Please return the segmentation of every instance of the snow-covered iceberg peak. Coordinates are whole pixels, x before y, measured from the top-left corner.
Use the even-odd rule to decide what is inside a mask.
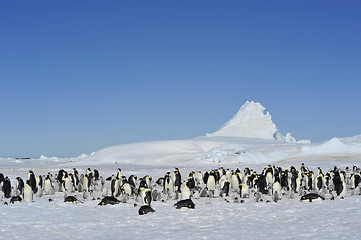
[[[272,139],[276,139],[285,140],[285,137],[278,133],[277,127],[273,122],[269,113],[269,112],[264,113],[265,107],[259,103],[251,102],[247,101],[231,119],[227,122],[217,131],[211,134],[208,134],[208,136],[221,136],[244,137],[253,138]]]

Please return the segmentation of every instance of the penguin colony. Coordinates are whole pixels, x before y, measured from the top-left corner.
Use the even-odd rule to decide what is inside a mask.
[[[95,169],[86,169],[83,175],[75,168],[70,172],[61,169],[54,175],[49,172],[47,175],[36,175],[30,170],[26,179],[17,176],[14,183],[0,172],[0,187],[2,191],[1,200],[4,204],[8,204],[6,198],[11,203],[32,202],[37,198],[48,196],[50,202],[54,201],[50,196],[60,192],[64,193],[64,202],[75,204],[98,199],[100,206],[124,203],[129,203],[139,208],[138,212],[139,216],[156,211],[151,207],[151,201],[173,201],[175,209],[194,209],[195,205],[192,199],[199,199],[204,198],[206,203],[210,203],[212,198],[222,198],[226,203],[269,202],[277,202],[283,199],[299,199],[303,202],[310,202],[342,199],[348,196],[361,195],[361,175],[360,168],[356,167],[341,169],[335,167],[326,172],[322,171],[320,166],[315,173],[302,163],[301,167],[297,169],[292,165],[289,169],[268,165],[259,173],[249,168],[232,170],[221,167],[207,172],[190,172],[183,178],[178,168],[165,174],[154,182],[151,176],[145,176],[139,179],[136,175],[124,176],[120,168],[111,176],[105,178]]]

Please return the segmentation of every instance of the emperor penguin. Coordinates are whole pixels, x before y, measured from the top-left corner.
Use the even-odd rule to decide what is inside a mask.
[[[308,172],[309,172],[308,166],[307,168],[304,163],[302,163],[300,169],[300,171],[298,172],[303,172],[301,173],[306,174]]]
[[[94,171],[94,180],[97,181],[99,180],[100,175],[98,170],[96,169],[92,170]]]
[[[244,184],[240,184],[239,187],[240,198],[245,198],[249,197],[249,189],[248,185]]]
[[[151,190],[146,188],[141,188],[140,191],[139,195],[141,204],[144,205],[146,205],[150,206],[152,197],[151,194]]]
[[[225,180],[222,188],[221,195],[223,197],[229,196],[229,194],[230,182],[227,180]]]
[[[277,176],[275,176],[274,181],[272,187],[273,196],[273,200],[276,202],[278,201],[280,196],[281,196],[281,185],[279,181],[279,177]]]
[[[224,174],[225,175],[226,172],[224,168],[222,167],[221,166],[218,170],[220,176],[221,178]]]
[[[342,200],[345,196],[346,198],[346,192],[347,188],[346,183],[345,181],[342,181],[342,190],[339,195],[339,196]]]
[[[208,177],[207,183],[207,187],[209,191],[213,191],[213,193],[214,193],[216,185],[216,183],[214,175],[210,174]]]
[[[359,187],[361,180],[361,173],[357,174],[355,174],[354,178],[354,182],[355,188]]]
[[[41,190],[43,187],[43,180],[41,175],[38,175],[36,178],[36,188],[37,190]]]
[[[236,174],[240,184],[243,183],[245,183],[244,178],[244,177],[241,172],[237,172]]]
[[[320,191],[323,189],[324,185],[324,178],[322,173],[320,174],[316,177],[316,188],[319,192]]]
[[[188,186],[191,191],[195,189],[196,185],[196,183],[193,176],[189,176],[191,177],[188,177],[187,182],[188,182]]]
[[[212,170],[211,173],[211,175],[213,175],[215,179],[216,185],[219,181],[220,177],[219,171],[217,170]]]
[[[145,179],[147,186],[147,188],[151,189],[152,187],[151,183],[152,179],[152,177],[148,175],[143,178]]]
[[[104,197],[98,205],[102,206],[110,204],[110,205],[119,204],[120,202],[119,200],[114,197],[110,196],[105,196],[107,197]]]
[[[245,176],[244,177],[244,183],[248,185],[251,188],[253,188],[253,180],[255,176],[252,171],[248,168],[247,167],[244,171]]]
[[[174,174],[173,175],[174,187],[174,191],[181,192],[181,175],[178,168],[175,168]]]
[[[74,192],[74,188],[73,184],[70,173],[63,181],[64,181],[64,187],[65,191],[69,192],[70,193]]]
[[[239,179],[233,170],[232,169],[231,176],[231,185],[232,189],[236,192],[238,192],[239,188],[239,183],[240,185]]]
[[[307,179],[308,179],[307,183],[308,185],[308,190],[312,191],[314,188],[314,184],[315,186],[314,181],[315,183],[314,177],[314,175],[313,171],[309,171],[307,174]]]
[[[121,179],[119,181],[120,186],[121,186],[125,183],[128,182],[127,177],[123,175]]]
[[[70,202],[68,203],[76,204],[77,202],[81,202],[74,196],[64,196],[64,202]]]
[[[24,185],[24,184],[23,180],[19,177],[17,177],[16,180],[16,195],[23,195]]]
[[[174,207],[177,209],[194,209],[195,207],[195,206],[194,202],[190,199],[184,199],[186,200],[181,200],[174,204]]]
[[[15,196],[10,199],[10,203],[14,204],[15,203],[19,203],[23,200],[22,199],[18,194],[17,196]]]
[[[317,172],[317,176],[321,175],[322,173],[323,175],[322,169],[319,167],[318,166]]]
[[[196,175],[196,179],[197,185],[198,186],[203,183],[203,176],[201,171],[197,171]]]
[[[335,171],[334,175],[333,180],[334,187],[337,195],[338,196],[343,197],[341,196],[340,196],[342,192],[344,194],[345,194],[346,188],[344,188],[344,181],[343,181],[339,171],[337,171],[339,170]]]
[[[288,192],[289,188],[289,184],[288,171],[286,168],[285,170],[281,172],[281,177],[280,182],[281,184],[281,188],[286,189]]]
[[[49,175],[45,178],[44,185],[44,189],[45,195],[52,195],[54,194],[52,182],[49,176]]]
[[[219,185],[220,189],[222,189],[224,185],[225,181],[227,181],[226,175],[224,175],[226,174],[222,175],[219,181]]]
[[[133,194],[133,189],[131,185],[127,182],[125,182],[121,187],[121,191],[125,194],[129,196],[132,196]]]
[[[4,197],[6,198],[10,198],[11,196],[12,187],[11,189],[11,183],[10,179],[6,176],[3,182],[3,187]]]
[[[227,174],[225,174],[228,181],[231,181],[231,178],[232,174],[229,168],[228,170],[227,168],[226,173]]]
[[[90,192],[92,189],[91,190],[92,178],[92,173],[90,172],[89,174],[85,174],[85,176],[83,178],[83,190],[88,191],[86,192]]]
[[[189,182],[186,182],[181,192],[181,200],[190,199],[191,195],[191,192],[189,186]]]
[[[137,177],[136,175],[130,175],[128,179],[128,183],[132,186],[133,189],[136,189],[136,185]]]
[[[303,180],[302,178],[298,177],[296,180],[295,184],[296,182],[296,184],[294,192],[297,193],[299,193],[301,189]]]
[[[86,173],[88,180],[88,190],[89,192],[93,190],[95,189],[93,189],[94,185],[94,178],[93,173],[89,167],[86,171]]]
[[[263,174],[259,174],[258,177],[257,184],[258,190],[261,192],[259,193],[266,194],[268,193],[267,187],[267,183],[266,178]]]
[[[4,175],[2,175],[4,174],[0,172],[0,186],[1,184],[5,179]]]
[[[37,192],[36,185],[36,180],[35,175],[33,171],[29,170],[28,178],[29,184],[31,187],[33,192],[35,193]]]
[[[206,184],[207,184],[208,179],[209,175],[208,171],[207,173],[206,171],[203,176],[203,183]]]
[[[151,207],[147,205],[143,206],[142,205],[138,211],[139,216],[140,215],[144,215],[146,214],[155,212],[155,210]]]
[[[170,175],[170,172],[167,172],[164,178],[163,187],[163,191],[166,193],[168,193],[172,195],[173,193],[173,184],[172,179]]]
[[[350,174],[350,189],[353,189],[351,190],[355,189],[355,175],[352,171]]]
[[[87,175],[92,174],[92,172],[90,168],[88,168],[87,167],[86,172]]]
[[[187,179],[191,177],[194,177],[195,172],[194,171],[190,171],[187,175]]]
[[[76,191],[78,186],[76,183],[76,179],[73,173],[69,173],[69,177],[71,181],[73,186],[73,190]]]
[[[270,169],[266,170],[266,177],[267,185],[269,186],[273,184],[273,176],[272,169],[268,170]]]
[[[67,172],[63,169],[61,169],[58,171],[57,178],[58,182],[61,183],[62,183],[65,176],[67,176]]]
[[[313,193],[309,193],[301,197],[300,201],[305,202],[312,202],[325,200],[325,198],[317,194]]]
[[[116,177],[118,177],[118,179],[121,179],[122,175],[123,177],[122,170],[119,168],[118,167]]]
[[[24,188],[24,194],[23,198],[25,202],[32,202],[33,200],[33,194],[34,194],[31,186],[30,185],[30,180],[28,180],[27,179],[26,184]]]
[[[79,174],[76,168],[73,168],[73,172],[74,184],[76,190],[78,190],[78,186],[80,182],[79,178]]]
[[[116,177],[115,178],[111,180],[111,196],[115,197],[119,196],[120,192],[119,189],[120,191],[119,187],[120,189],[119,179],[120,178]]]

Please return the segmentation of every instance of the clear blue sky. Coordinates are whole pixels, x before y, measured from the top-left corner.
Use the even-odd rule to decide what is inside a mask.
[[[282,134],[289,132],[297,139],[309,139],[314,142],[324,141],[334,137],[345,137],[361,134],[361,1],[355,1],[181,1],[17,1],[3,0],[0,4],[0,157],[38,157],[42,154],[48,156],[71,157],[119,144],[143,141],[193,138],[215,131],[234,115],[246,100],[253,100],[264,105]]]

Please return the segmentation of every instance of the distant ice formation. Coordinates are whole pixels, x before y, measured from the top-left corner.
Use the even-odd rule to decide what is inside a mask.
[[[243,137],[252,138],[271,139],[280,140],[288,142],[296,142],[296,139],[288,132],[285,137],[279,132],[275,124],[272,120],[269,112],[264,113],[265,107],[259,103],[251,102],[247,101],[231,119],[223,125],[220,129],[215,132],[211,134],[207,134],[207,136],[220,136]],[[309,141],[305,141],[301,141],[304,143]]]

